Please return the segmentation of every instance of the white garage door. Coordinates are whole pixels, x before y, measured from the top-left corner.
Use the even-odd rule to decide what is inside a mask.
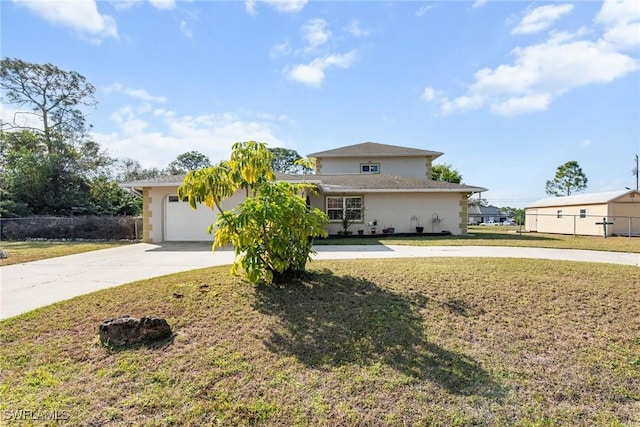
[[[196,210],[192,210],[188,202],[179,200],[177,196],[166,196],[165,203],[164,216],[165,220],[164,241],[213,241],[213,235],[207,233],[207,229],[209,225],[215,222],[216,216],[215,212],[205,206],[199,205]]]

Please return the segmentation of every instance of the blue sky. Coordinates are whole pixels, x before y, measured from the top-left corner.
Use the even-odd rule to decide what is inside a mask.
[[[257,140],[305,154],[370,141],[445,152],[435,163],[448,163],[461,172],[464,183],[490,189],[482,195],[495,205],[520,207],[545,196],[545,181],[552,178],[558,166],[570,160],[578,161],[589,180],[588,192],[619,190],[634,186],[634,156],[640,152],[640,4],[637,0],[594,2],[457,1],[437,2],[399,1],[219,1],[128,0],[112,1],[76,0],[58,1],[2,0],[1,5],[2,56],[19,58],[34,63],[51,63],[63,69],[77,71],[96,87],[97,108],[86,111],[97,141],[114,157],[137,159],[144,167],[164,167],[184,151],[198,150],[215,162],[227,157],[233,141]],[[14,106],[3,106],[2,117],[13,117]]]

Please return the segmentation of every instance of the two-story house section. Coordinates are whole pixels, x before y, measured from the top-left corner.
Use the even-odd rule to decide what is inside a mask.
[[[316,159],[316,174],[343,174],[356,173],[410,176],[431,178],[431,170],[432,162],[444,153],[439,152],[368,142],[363,143],[307,155]]]
[[[420,149],[367,142],[308,155],[316,159],[316,171],[312,176],[277,174],[277,180],[312,183],[318,187],[315,193],[308,196],[311,204],[327,213],[331,221],[327,228],[330,235],[343,231],[345,215],[349,231],[354,234],[380,234],[392,228],[394,233],[415,233],[420,226],[424,233],[436,233],[449,232],[455,235],[467,234],[467,199],[472,193],[488,191],[482,187],[433,181],[431,177],[432,162],[444,153]],[[203,206],[193,211],[186,202],[177,198],[177,189],[182,183],[184,176],[166,176],[150,180],[122,183],[126,187],[134,189],[143,196],[143,241],[148,242],[177,241],[211,241],[214,237],[206,232],[208,225],[215,222],[217,213]],[[244,191],[239,191],[223,203],[225,209],[232,209],[244,200]]]
[[[367,234],[379,233],[392,228],[395,233],[415,233],[418,226],[426,233],[436,233],[449,232],[456,235],[467,234],[467,199],[471,194],[487,190],[480,187],[434,181],[431,177],[432,163],[444,153],[434,151],[369,142],[358,144],[310,154],[316,160],[315,179],[319,184],[320,193],[311,198],[311,203],[326,212],[332,221],[329,227],[330,234],[337,234],[343,227],[343,219],[348,216],[349,231]]]

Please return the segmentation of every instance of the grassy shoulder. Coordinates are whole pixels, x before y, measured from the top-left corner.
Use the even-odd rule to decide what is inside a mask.
[[[129,244],[129,242],[117,241],[94,242],[58,241],[1,241],[0,248],[5,254],[6,258],[0,259],[0,266],[23,263],[62,256],[103,249]]]
[[[330,244],[344,245],[349,244],[358,244],[371,245],[382,244],[428,246],[507,246],[594,250],[633,253],[640,253],[640,238],[618,237],[581,236],[535,233],[518,233],[518,227],[484,227],[477,226],[469,228],[469,234],[464,236],[412,236],[404,237],[389,235],[361,238],[357,236],[346,238],[317,239],[314,243],[319,245]]]
[[[432,259],[356,260],[314,262],[306,279],[282,287],[252,286],[228,274],[228,267],[205,269],[138,282],[84,296],[0,322],[0,412],[23,409],[64,412],[67,417],[60,425],[331,425],[635,425],[640,423],[640,282],[636,267],[536,260]],[[104,348],[97,340],[97,325],[106,318],[123,314],[163,316],[175,330],[173,340],[129,349]]]

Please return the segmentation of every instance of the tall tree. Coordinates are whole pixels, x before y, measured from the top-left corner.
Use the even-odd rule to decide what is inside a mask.
[[[545,189],[547,194],[555,196],[568,196],[574,193],[584,191],[587,187],[588,180],[577,161],[569,161],[558,167],[556,171],[555,176],[552,180],[547,180]]]
[[[211,163],[208,157],[201,153],[196,151],[191,151],[179,155],[174,161],[170,162],[167,169],[169,174],[174,175],[178,175],[185,174],[191,170],[202,168],[210,167]]]
[[[20,111],[15,114],[14,119],[11,123],[2,123],[3,128],[14,128],[27,129],[42,134],[49,152],[55,152],[60,143],[69,143],[69,140],[85,136],[87,129],[85,116],[80,109],[81,106],[94,106],[98,103],[94,99],[95,88],[81,75],[74,71],[64,71],[51,64],[33,64],[17,59],[5,58],[0,61],[0,88],[4,91],[6,98],[2,101],[22,107],[26,107],[26,111]],[[21,120],[20,116],[35,117],[35,124],[31,124],[34,120]]]
[[[0,87],[4,95],[3,102],[17,106],[19,110],[12,121],[0,123],[0,139],[2,154],[0,176],[6,191],[16,204],[26,203],[33,213],[67,213],[75,206],[89,207],[91,198],[89,192],[91,180],[103,174],[112,163],[112,159],[93,141],[88,137],[88,128],[81,107],[97,105],[93,96],[95,89],[79,73],[64,71],[50,64],[33,64],[17,59],[4,58],[0,62]]]
[[[326,214],[318,209],[308,207],[303,193],[312,191],[312,186],[305,184],[291,184],[284,182],[276,182],[271,166],[272,154],[263,143],[251,142],[233,144],[231,158],[209,168],[193,170],[188,173],[178,191],[179,198],[187,197],[194,210],[199,202],[219,212],[213,247],[218,248],[232,243],[236,258],[231,272],[243,270],[250,282],[282,282],[303,272],[312,251],[311,242],[314,236],[326,236],[325,224],[329,222]],[[246,189],[246,198],[237,208],[230,210],[222,209],[222,201],[241,189]],[[213,223],[209,228],[210,233],[215,228]]]
[[[462,180],[462,175],[455,169],[449,164],[437,164],[432,166],[432,179],[436,181],[455,183],[459,184]]]
[[[309,173],[313,171],[307,164],[302,161],[304,160],[295,150],[276,147],[274,148],[269,148],[273,156],[272,165],[271,164],[273,171],[282,173],[297,174]]]

